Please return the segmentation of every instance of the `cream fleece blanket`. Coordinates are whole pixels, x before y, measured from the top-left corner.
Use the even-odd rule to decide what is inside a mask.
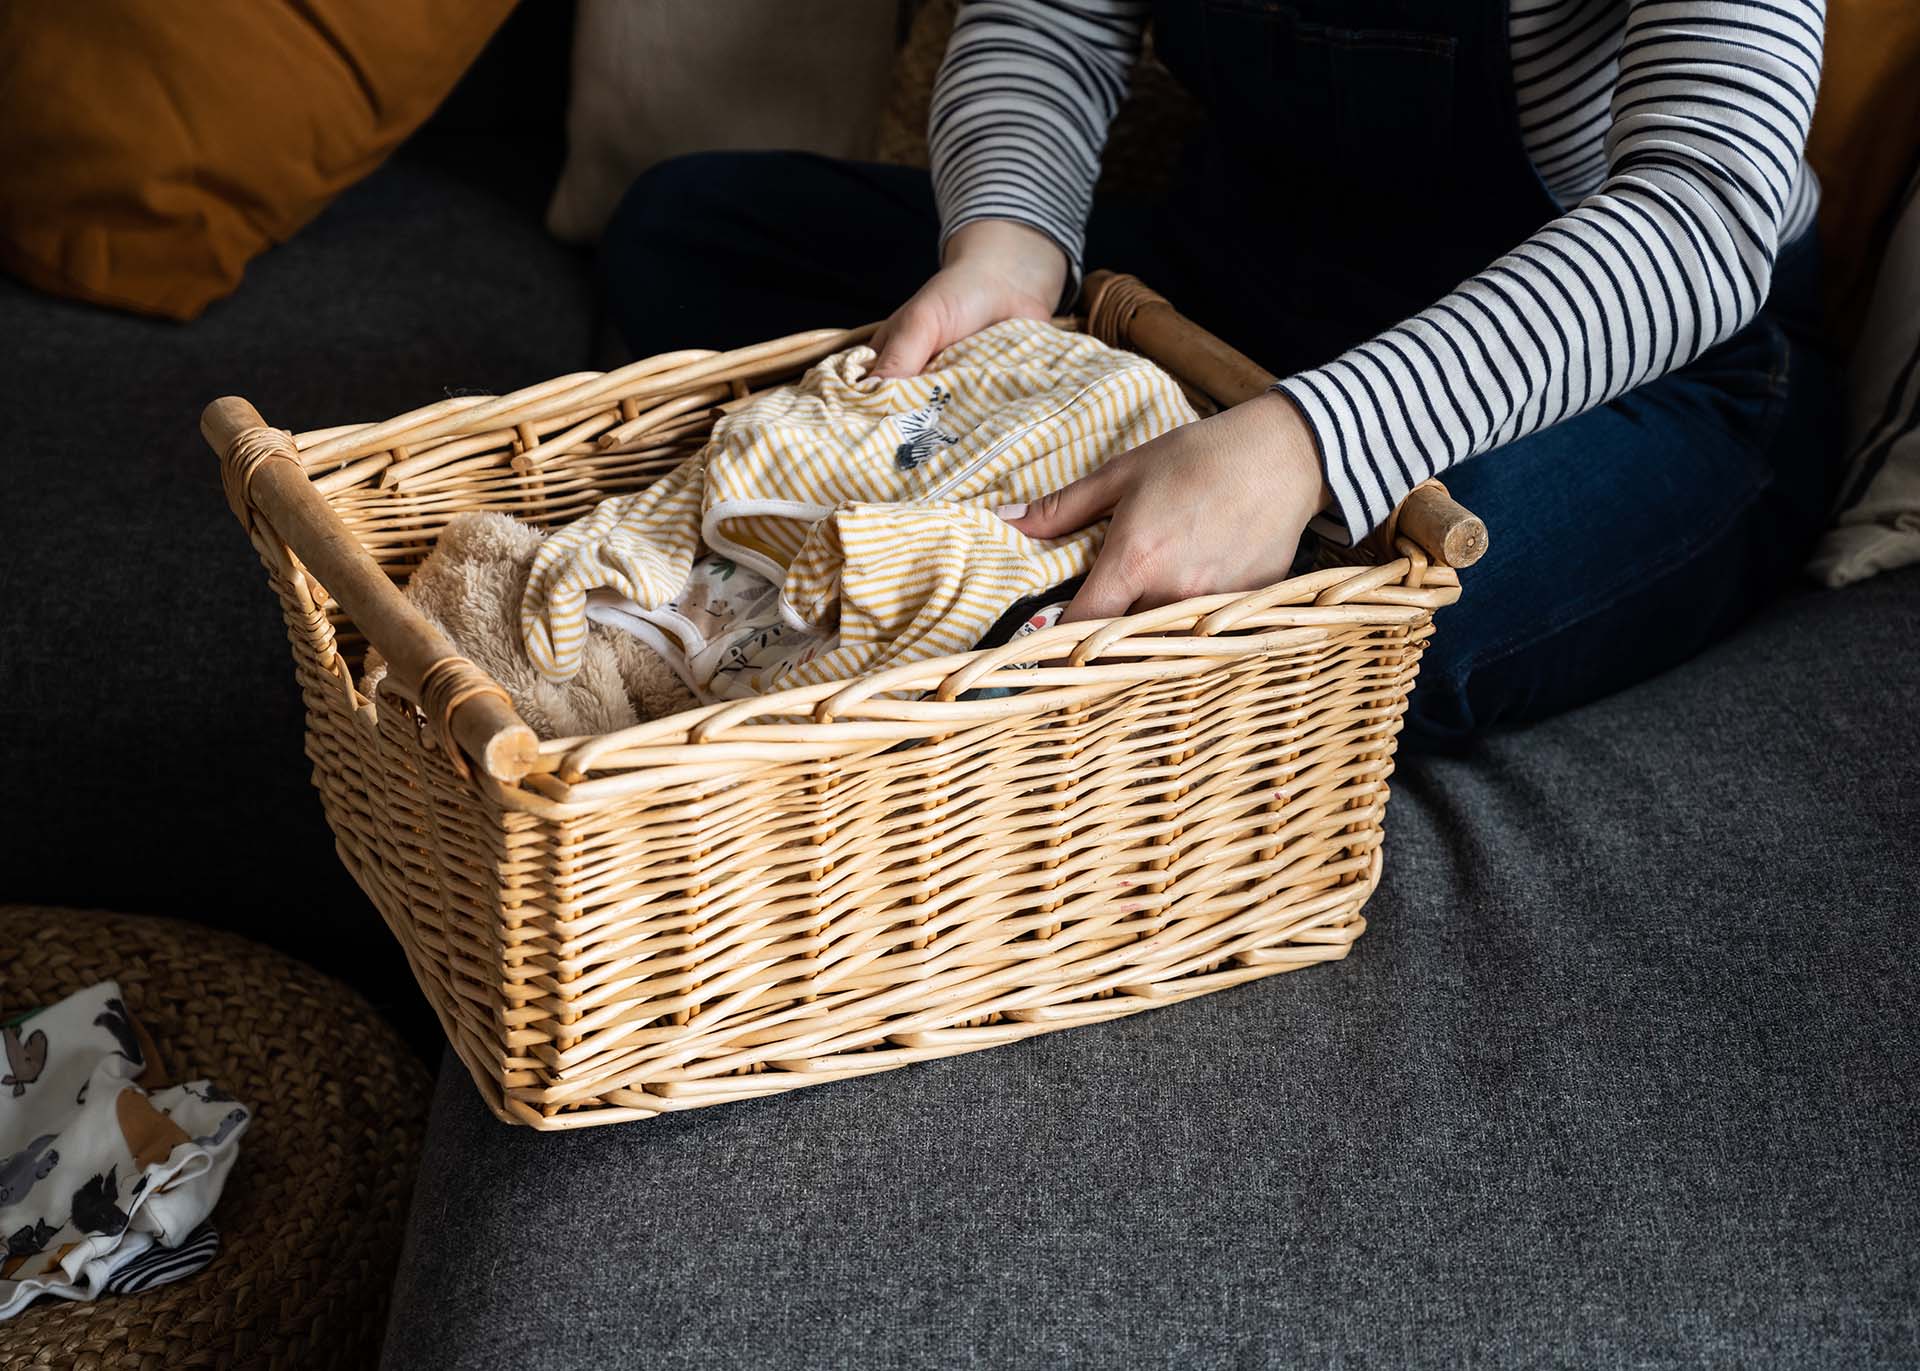
[[[542,738],[593,736],[696,706],[698,701],[657,653],[629,633],[596,627],[588,636],[579,673],[566,683],[551,682],[537,670],[526,654],[519,626],[519,600],[544,537],[539,530],[503,514],[479,513],[458,516],[447,525],[431,554],[407,582],[406,597],[465,654],[505,688],[521,718]],[[387,675],[384,659],[369,650],[361,689],[371,697]]]

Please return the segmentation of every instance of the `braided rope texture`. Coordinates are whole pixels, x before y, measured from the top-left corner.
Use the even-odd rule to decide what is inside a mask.
[[[278,429],[258,428],[241,433],[230,446],[222,461],[222,483],[231,510],[251,531],[252,519],[249,486],[254,474],[266,461],[283,457],[298,462],[291,433]]]
[[[453,738],[453,715],[462,703],[483,696],[492,696],[510,707],[512,702],[508,692],[471,661],[462,656],[437,659],[428,668],[421,681],[418,692],[420,708],[449,762],[463,781],[469,779],[470,771],[463,753]]]
[[[1091,302],[1086,323],[1086,330],[1102,340],[1121,345],[1118,341],[1128,336],[1128,327],[1133,316],[1143,305],[1154,302],[1164,302],[1164,298],[1136,278],[1128,275],[1117,275],[1107,278]]]
[[[170,1079],[209,1078],[254,1108],[256,1116],[212,1219],[222,1238],[211,1266],[179,1283],[87,1303],[42,1301],[0,1327],[0,1370],[160,1368],[362,1368],[375,1365],[424,1129],[430,1084],[426,1070],[371,1007],[350,990],[287,957],[232,935],[172,920],[10,905],[0,907],[0,1013],[45,1004],[107,977],[118,978],[130,1009],[150,1032]]]
[[[548,740],[518,785],[460,774],[418,702],[358,688],[365,642],[287,548],[255,539],[284,613],[308,716],[307,754],[340,857],[381,912],[484,1098],[500,1118],[546,1130],[612,1123],[841,1079],[1140,1011],[1344,956],[1366,925],[1360,909],[1377,882],[1393,749],[1434,611],[1458,598],[1459,579],[1403,540],[1377,565],[1333,565],[1249,594],[1204,597],[1106,623],[1056,625],[1007,646],[673,715],[599,738]],[[296,435],[300,463],[375,565],[402,583],[457,513],[497,509],[549,528],[649,482],[703,445],[717,413],[871,332],[822,330],[719,354],[694,350],[554,379],[502,397],[457,397],[384,421]]]

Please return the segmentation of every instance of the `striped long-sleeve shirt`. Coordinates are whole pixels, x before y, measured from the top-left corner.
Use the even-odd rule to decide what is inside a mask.
[[[1564,212],[1426,310],[1335,358],[1279,382],[1314,430],[1336,506],[1318,528],[1351,541],[1376,526],[1420,479],[1583,412],[1682,365],[1753,319],[1767,295],[1778,250],[1810,227],[1819,189],[1802,156],[1819,79],[1826,0],[1515,0],[1508,33],[1524,147]],[[1076,279],[1101,150],[1140,46],[1149,8],[1145,0],[970,0],[962,6],[935,91],[929,138],[944,235],[978,218],[1013,219],[1043,232],[1064,250]]]

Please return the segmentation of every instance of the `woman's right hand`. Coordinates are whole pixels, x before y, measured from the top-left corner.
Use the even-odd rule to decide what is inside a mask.
[[[990,325],[1011,318],[1049,319],[1064,289],[1068,267],[1066,256],[1047,236],[1022,224],[1004,220],[978,220],[962,226],[947,241],[941,269],[884,322],[871,343],[879,355],[870,375],[889,379],[917,375],[937,351]]]

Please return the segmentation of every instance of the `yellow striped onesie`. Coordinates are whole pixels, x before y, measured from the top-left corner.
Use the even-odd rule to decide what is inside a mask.
[[[1104,524],[1056,540],[1030,540],[994,515],[997,506],[1031,501],[1097,469],[1105,460],[1195,419],[1175,380],[1145,359],[1039,321],[1002,322],[945,349],[921,376],[889,381],[867,376],[875,351],[863,345],[826,358],[792,385],[765,392],[717,422],[707,448],[640,493],[610,499],[545,541],[532,568],[519,614],[527,650],[537,669],[554,681],[568,681],[580,665],[591,599],[661,628],[648,635],[705,698],[731,698],[843,678],[972,648],[1010,604],[1086,571],[1104,535]],[[679,604],[699,560],[715,555],[728,574],[736,563],[778,587],[778,618],[808,650],[732,672],[693,665],[703,644]]]

